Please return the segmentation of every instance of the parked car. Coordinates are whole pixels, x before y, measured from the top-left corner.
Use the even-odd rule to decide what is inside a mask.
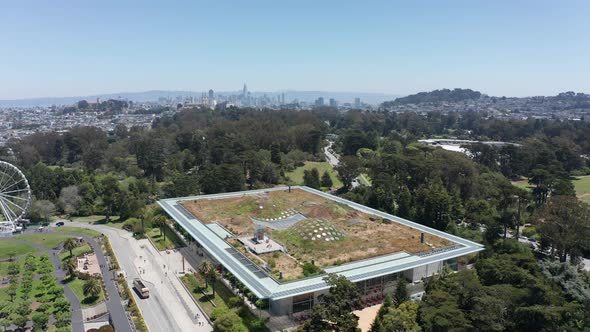
[[[62,221],[60,221],[55,224],[58,228],[59,227],[64,226],[65,223]]]

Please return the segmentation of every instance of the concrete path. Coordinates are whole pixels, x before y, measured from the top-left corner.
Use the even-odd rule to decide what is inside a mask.
[[[117,332],[131,332],[133,331],[125,310],[122,304],[122,300],[119,294],[115,279],[114,273],[110,271],[105,257],[100,244],[92,237],[75,233],[68,233],[64,232],[56,233],[49,228],[48,233],[51,233],[69,235],[75,237],[82,237],[86,243],[90,245],[96,254],[98,262],[101,267],[101,271],[109,299],[106,301],[107,309],[108,309],[112,324]]]
[[[212,331],[212,326],[205,321],[204,314],[190,299],[190,295],[182,286],[174,274],[175,270],[180,272],[181,268],[170,268],[178,263],[182,264],[179,258],[174,259],[164,256],[155,249],[148,240],[135,240],[129,232],[104,225],[94,225],[68,221],[65,225],[93,229],[101,232],[108,237],[121,269],[126,272],[126,277],[129,287],[133,287],[132,282],[134,278],[143,278],[150,290],[150,297],[146,299],[139,298],[136,293],[132,292],[149,329],[154,332],[163,331],[201,331],[208,332]],[[198,325],[198,320],[202,321],[201,326]],[[199,313],[199,319],[194,318]]]
[[[37,244],[12,238],[9,239],[12,241],[22,243],[36,247],[39,251],[48,253],[54,267],[53,274],[61,284],[64,289],[64,295],[70,304],[72,317],[71,318],[72,332],[83,332],[85,331],[84,327],[80,301],[72,290],[68,285],[63,283],[65,276],[65,272],[61,268],[61,262],[58,256],[59,250],[48,249]]]

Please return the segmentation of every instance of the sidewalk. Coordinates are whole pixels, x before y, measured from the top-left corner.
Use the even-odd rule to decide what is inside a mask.
[[[212,331],[212,326],[208,324],[203,314],[192,300],[189,293],[184,289],[180,282],[174,274],[175,269],[180,272],[182,268],[182,260],[166,257],[159,253],[148,240],[135,240],[129,232],[104,225],[92,225],[84,223],[66,222],[70,225],[97,230],[108,236],[121,268],[125,271],[128,284],[132,287],[133,278],[141,278],[145,280],[150,291],[150,297],[146,299],[141,299],[133,292],[139,306],[150,331],[199,331],[208,332]],[[205,322],[204,326],[198,326],[195,316],[198,312],[201,321]],[[164,264],[168,269],[164,271]]]
[[[137,240],[134,250],[137,252],[143,252],[134,261],[141,272],[141,278],[154,285],[154,286],[167,304],[171,301],[175,302],[172,310],[177,313],[181,312],[185,313],[183,320],[177,322],[183,331],[212,331],[205,318],[205,315],[195,303],[192,298],[191,294],[187,293],[180,280],[182,269],[182,256],[179,252],[169,251],[169,253],[157,251],[151,243],[147,239]],[[195,270],[196,269],[187,262],[185,264],[185,268],[188,273],[189,269]],[[199,326],[198,321],[205,322],[205,326]]]

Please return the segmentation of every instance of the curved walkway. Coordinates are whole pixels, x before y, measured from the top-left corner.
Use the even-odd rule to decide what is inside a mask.
[[[84,327],[82,314],[80,301],[71,288],[62,281],[65,279],[65,272],[61,268],[61,262],[58,256],[59,250],[49,249],[37,244],[12,238],[9,240],[33,246],[42,252],[47,252],[54,266],[53,274],[61,284],[64,289],[64,295],[70,304],[72,316],[71,318],[72,332],[85,332]]]
[[[101,271],[108,295],[108,299],[106,303],[109,314],[111,318],[111,322],[117,332],[133,332],[125,310],[122,304],[122,300],[119,294],[113,272],[109,271],[108,265],[100,244],[92,237],[76,233],[61,232],[57,233],[49,229],[46,233],[51,234],[60,234],[83,238],[85,242],[91,246],[97,257],[98,262],[101,267]],[[64,271],[58,270],[61,272],[65,275]],[[59,261],[59,257],[55,257]]]

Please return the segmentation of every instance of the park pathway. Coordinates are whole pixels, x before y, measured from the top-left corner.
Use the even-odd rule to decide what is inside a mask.
[[[54,267],[53,274],[61,284],[64,289],[64,295],[70,304],[72,317],[71,318],[72,332],[85,332],[84,328],[83,319],[80,301],[71,288],[62,281],[65,279],[65,272],[61,268],[61,262],[58,256],[59,250],[49,249],[34,243],[10,238],[11,241],[17,242],[35,247],[40,251],[48,253]]]
[[[133,332],[129,319],[122,304],[122,300],[119,294],[115,279],[114,273],[110,271],[105,257],[100,244],[92,237],[75,233],[62,232],[58,233],[48,230],[47,233],[52,234],[60,234],[83,238],[85,242],[91,246],[95,253],[99,264],[101,268],[101,272],[105,283],[105,287],[108,294],[108,299],[106,303],[109,314],[111,318],[111,322],[117,332]],[[59,257],[55,257],[59,261]],[[65,275],[64,272],[60,270]]]

